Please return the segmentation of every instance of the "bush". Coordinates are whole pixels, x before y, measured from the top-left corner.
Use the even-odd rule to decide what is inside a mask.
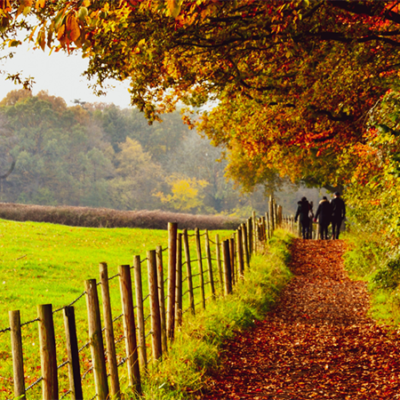
[[[400,281],[400,255],[396,254],[384,264],[383,268],[377,271],[377,273],[373,276],[372,280],[376,285],[376,287],[380,288],[391,289],[395,289],[399,285]]]
[[[232,230],[236,229],[242,221],[238,219],[215,215],[198,215],[183,213],[166,212],[157,210],[123,211],[104,208],[74,207],[70,206],[50,206],[28,205],[9,203],[0,203],[0,218],[9,220],[20,221],[45,222],[71,226],[92,227],[105,227],[110,228],[121,227],[155,229],[167,229],[168,222],[178,222],[180,229],[192,229],[196,228],[214,230],[221,229]]]

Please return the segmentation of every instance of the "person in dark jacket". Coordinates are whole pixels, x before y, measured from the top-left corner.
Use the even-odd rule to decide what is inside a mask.
[[[328,239],[328,229],[329,225],[331,222],[332,211],[331,210],[331,205],[328,200],[326,196],[323,196],[323,197],[319,204],[315,217],[315,222],[318,218],[319,229],[320,233],[320,238],[325,240]]]
[[[335,192],[334,194],[334,198],[331,202],[332,218],[332,233],[333,231],[332,239],[338,239],[339,237],[341,225],[345,217],[345,204],[342,198],[341,197],[339,192]]]
[[[303,197],[298,203],[298,208],[295,217],[295,222],[297,222],[298,217],[302,227],[302,235],[303,239],[309,238],[308,237],[309,224],[310,222],[309,215],[310,207],[309,203],[306,198],[307,197]]]

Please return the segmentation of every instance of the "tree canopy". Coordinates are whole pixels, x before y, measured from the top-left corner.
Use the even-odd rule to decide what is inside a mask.
[[[261,179],[265,174],[261,169],[273,166],[294,179],[303,179],[311,184],[342,184],[348,182],[360,156],[356,145],[368,142],[365,126],[369,111],[387,91],[397,85],[399,72],[400,18],[398,1],[290,1],[240,0],[234,1],[212,0],[127,0],[115,1],[67,0],[61,1],[39,0],[1,0],[3,40],[12,47],[21,43],[12,35],[17,30],[27,28],[27,35],[43,49],[47,46],[55,50],[80,51],[91,60],[86,75],[97,80],[99,92],[107,78],[131,81],[132,104],[144,112],[150,121],[158,119],[162,113],[174,110],[177,100],[198,107],[214,100],[217,105],[213,110],[205,114],[199,125],[216,144],[224,144],[232,155],[231,159],[249,164]],[[245,176],[232,163],[231,176],[246,182]]]

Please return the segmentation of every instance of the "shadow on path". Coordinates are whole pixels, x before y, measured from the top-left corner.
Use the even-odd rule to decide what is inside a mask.
[[[223,354],[222,368],[213,375],[208,384],[209,391],[201,398],[206,399],[313,399],[400,399],[400,332],[389,334],[381,327],[376,326],[366,315],[369,303],[368,294],[364,282],[351,281],[344,272],[342,257],[345,248],[344,241],[316,241],[299,239],[294,241],[292,248],[292,259],[290,267],[295,275],[282,294],[275,309],[267,315],[265,320],[257,323],[255,328],[242,333],[226,344]]]

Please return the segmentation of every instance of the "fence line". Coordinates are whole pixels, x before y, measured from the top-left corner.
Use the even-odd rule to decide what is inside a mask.
[[[120,398],[120,391],[118,369],[126,364],[129,383],[140,395],[141,391],[141,379],[145,375],[148,364],[160,358],[174,340],[176,327],[185,323],[183,315],[190,311],[192,315],[200,305],[204,310],[209,302],[231,294],[249,269],[252,256],[266,251],[268,241],[276,228],[281,226],[295,232],[293,217],[282,217],[282,208],[271,199],[268,212],[259,219],[254,214],[229,237],[221,239],[217,233],[214,240],[210,238],[207,230],[201,233],[197,227],[191,235],[185,229],[180,233],[176,223],[168,223],[168,247],[148,251],[145,259],[135,255],[133,266],[121,264],[117,273],[108,278],[107,263],[100,263],[100,280],[91,279],[85,282],[85,291],[66,306],[51,311],[51,305],[39,305],[39,317],[24,323],[19,322],[1,330],[0,333],[11,332],[12,340],[12,355],[14,367],[14,397],[25,399],[27,391],[42,382],[43,398],[59,398],[57,370],[68,365],[70,386],[61,398],[69,394],[73,398],[80,398],[78,394],[82,392],[82,381],[93,371],[96,392],[95,399]],[[42,342],[46,341],[47,351],[41,354],[42,362],[42,376],[26,388],[22,356],[21,328],[38,322]],[[75,318],[66,320],[67,316],[73,315],[75,304],[86,295],[89,332],[89,340],[78,349]],[[64,309],[64,321],[68,358],[57,366],[54,333],[53,315]],[[112,318],[108,282],[119,277],[122,313]],[[80,354],[90,346],[92,366],[80,374]],[[144,277],[141,270],[147,261],[149,293],[143,297],[142,285]],[[163,255],[168,251],[167,278],[163,278]],[[116,346],[120,347],[125,340],[125,356],[117,355]],[[123,333],[114,338],[114,330],[121,329],[119,319],[123,319]],[[101,315],[98,294],[99,285],[101,289],[103,310]],[[151,357],[147,357],[147,347],[151,348]],[[131,270],[134,275],[134,288],[132,284]],[[191,249],[196,256],[191,258]],[[207,269],[203,265],[203,261],[207,263]],[[102,331],[106,340],[104,344]]]

